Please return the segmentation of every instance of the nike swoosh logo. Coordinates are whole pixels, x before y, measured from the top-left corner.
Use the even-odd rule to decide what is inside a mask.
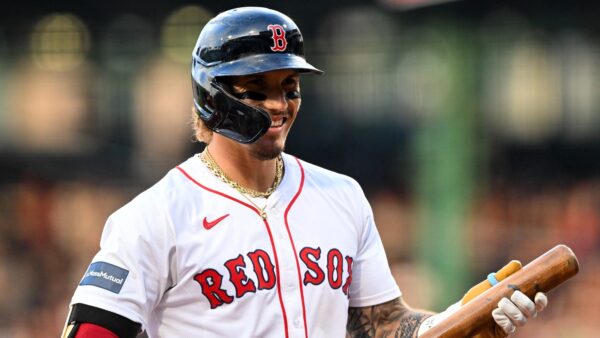
[[[230,215],[228,214],[226,214],[214,220],[210,221],[208,221],[206,217],[203,220],[203,224],[204,228],[208,230],[212,228],[224,219]]]

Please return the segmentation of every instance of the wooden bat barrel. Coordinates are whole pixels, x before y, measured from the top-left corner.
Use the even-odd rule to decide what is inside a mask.
[[[558,245],[525,266],[520,270],[511,275],[458,309],[457,311],[424,333],[420,338],[457,338],[470,337],[485,328],[497,325],[493,319],[491,313],[497,307],[497,303],[504,297],[510,297],[514,290],[519,290],[531,298],[538,292],[548,292],[576,274],[579,270],[577,258],[571,249],[565,245]]]

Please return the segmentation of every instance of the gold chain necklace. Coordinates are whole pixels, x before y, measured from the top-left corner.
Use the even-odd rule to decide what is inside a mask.
[[[283,161],[280,155],[276,160],[276,173],[274,181],[271,187],[266,192],[262,192],[247,188],[242,186],[228,177],[214,159],[206,147],[199,157],[206,166],[215,176],[235,189],[258,210],[260,215],[263,219],[267,218],[266,210],[267,205],[266,204],[261,208],[247,196],[267,198],[278,186],[282,180],[283,172]]]
[[[251,198],[244,194],[240,192],[241,195],[248,201],[258,210],[260,215],[263,220],[266,220],[267,218],[266,208],[268,204],[264,203],[266,204],[262,207],[259,207]]]
[[[199,156],[202,161],[209,170],[218,178],[232,187],[236,190],[253,205],[260,211],[260,216],[264,219],[266,219],[266,205],[262,208],[252,201],[248,196],[265,198],[269,197],[281,182],[283,175],[283,161],[281,156],[276,157],[276,170],[274,182],[270,188],[266,191],[262,192],[244,187],[239,184],[228,177],[214,159],[208,150],[208,148],[206,148]]]

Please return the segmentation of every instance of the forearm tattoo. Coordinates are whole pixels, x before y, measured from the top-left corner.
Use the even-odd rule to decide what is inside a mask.
[[[389,302],[369,307],[353,308],[349,308],[347,327],[347,337],[354,338],[390,337],[399,338],[412,338],[417,337],[418,328],[425,319],[434,313],[423,311],[417,311],[409,308],[400,297]]]

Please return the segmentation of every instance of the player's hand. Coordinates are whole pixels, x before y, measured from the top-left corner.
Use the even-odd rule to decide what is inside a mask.
[[[497,272],[489,275],[487,279],[472,287],[463,297],[460,301],[452,305],[442,312],[428,318],[419,326],[418,335],[419,336],[458,310],[460,307],[490,288],[498,282],[502,280],[521,269],[522,265],[519,261],[513,260],[506,265]],[[495,325],[489,329],[490,332],[482,332],[474,337],[480,338],[503,337],[505,336],[503,331],[496,325]]]
[[[535,296],[533,301],[518,289],[509,298],[505,297],[500,300],[497,308],[491,312],[495,322],[499,325],[485,329],[474,338],[494,338],[505,337],[515,332],[517,327],[525,325],[528,318],[535,318],[539,312],[544,310],[547,305],[547,298],[544,293],[538,292]],[[512,261],[496,273],[488,275],[488,279],[475,286],[463,297],[462,302],[463,305],[500,281],[518,271],[521,267],[521,263],[517,261]]]
[[[515,332],[518,326],[524,326],[529,318],[535,318],[539,312],[544,310],[546,308],[548,300],[546,295],[539,291],[532,300],[523,293],[517,290],[511,295],[510,299],[506,297],[502,298],[498,304],[497,308],[493,310],[492,315],[496,323],[503,329],[506,334],[511,334]]]

